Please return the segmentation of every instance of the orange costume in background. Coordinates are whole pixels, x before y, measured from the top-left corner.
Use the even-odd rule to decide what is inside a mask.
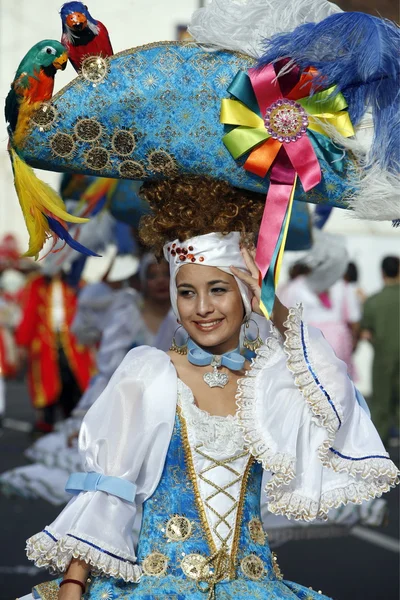
[[[24,295],[23,316],[15,335],[17,344],[26,347],[28,351],[28,383],[33,406],[38,409],[45,408],[58,402],[62,392],[63,384],[59,358],[61,349],[68,363],[69,368],[82,394],[85,390],[94,371],[94,363],[91,349],[81,346],[69,330],[75,315],[77,304],[76,292],[59,278],[51,279],[40,275],[32,279],[28,284]],[[62,322],[56,325],[54,321],[54,285],[58,286],[62,295]]]

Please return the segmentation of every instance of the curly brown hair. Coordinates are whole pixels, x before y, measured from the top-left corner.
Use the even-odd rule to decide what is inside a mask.
[[[258,230],[261,221],[264,205],[264,195],[236,188],[225,182],[205,176],[180,176],[170,179],[153,181],[144,183],[141,189],[141,194],[148,202],[154,214],[142,217],[139,231],[141,240],[157,255],[161,255],[163,246],[166,242],[177,238],[182,242],[192,237],[212,232],[226,233],[237,231],[248,234],[255,234]]]

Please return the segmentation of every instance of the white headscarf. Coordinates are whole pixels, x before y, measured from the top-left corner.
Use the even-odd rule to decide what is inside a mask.
[[[182,243],[177,239],[164,245],[164,257],[168,261],[170,269],[170,289],[171,305],[175,315],[179,318],[177,306],[177,293],[176,278],[178,270],[186,264],[192,264],[216,267],[232,276],[230,265],[234,266],[248,273],[246,264],[240,250],[240,232],[232,232],[225,235],[218,233],[212,233],[192,238]],[[249,288],[239,279],[235,276],[242,298],[247,319],[251,317],[251,302],[252,294]]]

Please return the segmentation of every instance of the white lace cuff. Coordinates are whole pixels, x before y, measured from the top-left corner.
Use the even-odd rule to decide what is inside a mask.
[[[55,533],[47,528],[41,532],[28,539],[26,549],[28,559],[33,561],[37,567],[47,568],[54,573],[62,573],[66,571],[72,559],[76,558],[84,561],[90,566],[93,573],[114,577],[129,582],[137,583],[141,576],[141,568],[128,555],[122,555],[120,551],[113,548],[106,548],[96,540],[81,538],[71,532],[58,539]]]

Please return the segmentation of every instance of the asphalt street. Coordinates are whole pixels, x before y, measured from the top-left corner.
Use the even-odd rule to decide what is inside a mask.
[[[277,549],[278,560],[285,578],[310,586],[337,600],[399,600],[399,492],[397,488],[386,495],[389,507],[389,521],[386,527],[378,529],[357,528],[349,535],[327,539],[292,541]],[[33,585],[51,578],[45,571],[37,569],[26,559],[24,550],[26,538],[40,530],[54,519],[61,509],[42,501],[32,501],[17,497],[0,496],[0,600],[12,600],[29,592]],[[6,426],[0,433],[0,472],[28,463],[22,454],[32,441],[31,434],[18,430],[20,423],[33,422],[33,412],[30,407],[25,385],[17,382],[9,382],[7,392]],[[398,463],[398,456],[392,456]]]

